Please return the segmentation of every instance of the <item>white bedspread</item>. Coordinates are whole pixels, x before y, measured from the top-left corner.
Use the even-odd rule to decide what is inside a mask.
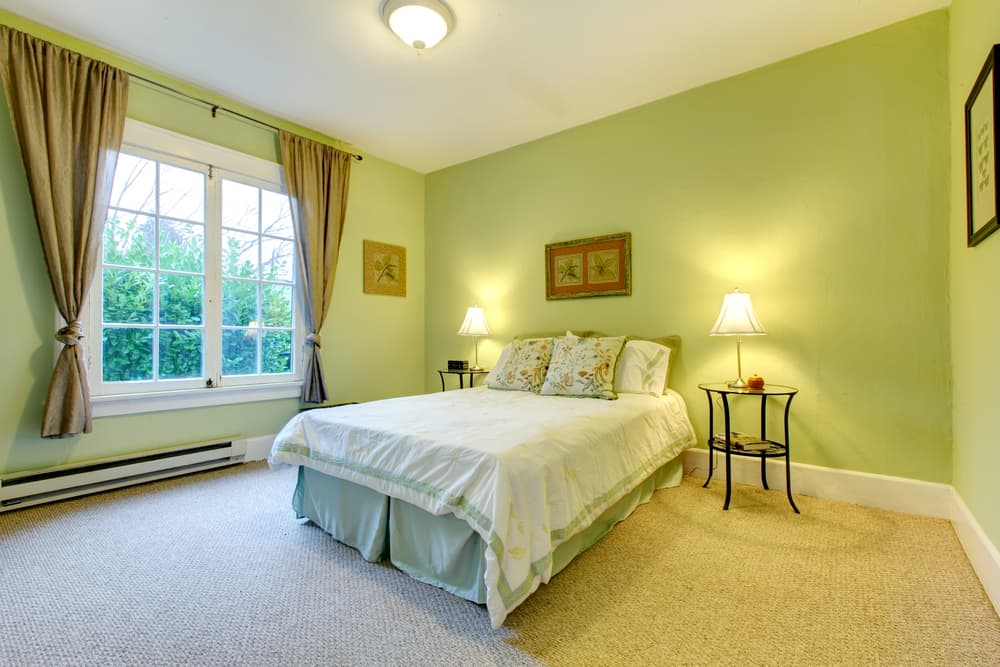
[[[301,412],[276,437],[269,463],[304,465],[406,501],[436,515],[450,513],[466,521],[486,542],[487,607],[493,627],[499,627],[506,615],[551,576],[553,550],[582,529],[654,471],[696,441],[682,397],[672,390],[660,398],[626,393],[613,401],[535,395],[531,393],[475,388]]]

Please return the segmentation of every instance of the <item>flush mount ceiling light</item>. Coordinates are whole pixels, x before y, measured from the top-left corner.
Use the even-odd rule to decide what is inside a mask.
[[[383,3],[381,11],[383,20],[394,33],[406,44],[418,50],[433,47],[439,42],[453,29],[454,17],[448,6],[439,0],[387,0]]]

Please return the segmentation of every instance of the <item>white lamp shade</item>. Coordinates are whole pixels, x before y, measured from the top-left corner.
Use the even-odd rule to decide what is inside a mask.
[[[468,308],[465,318],[460,328],[457,333],[464,336],[482,336],[489,335],[490,331],[485,316],[483,309],[477,306],[473,306]]]
[[[713,335],[763,335],[767,333],[758,320],[754,312],[750,295],[737,289],[725,295],[721,310],[718,319],[709,333]]]
[[[452,13],[446,5],[438,0],[387,0],[383,6],[382,13],[384,19],[392,31],[406,44],[419,50],[433,47],[445,37],[451,29],[453,22]]]

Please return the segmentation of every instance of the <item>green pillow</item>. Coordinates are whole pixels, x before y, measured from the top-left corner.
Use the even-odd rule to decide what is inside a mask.
[[[521,334],[514,336],[514,340],[518,340],[540,338],[560,338],[565,336],[567,331],[565,329],[560,331],[537,334]],[[596,331],[584,330],[569,330],[575,335],[582,338],[599,337],[605,336],[605,334]]]

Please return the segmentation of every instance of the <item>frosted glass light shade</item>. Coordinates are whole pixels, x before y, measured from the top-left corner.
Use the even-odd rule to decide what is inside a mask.
[[[750,295],[736,289],[732,293],[725,294],[723,304],[718,319],[710,331],[709,335],[763,335],[767,333],[758,320],[754,312]]]
[[[449,8],[439,0],[387,0],[382,7],[383,19],[394,33],[406,44],[418,50],[433,47],[445,37],[453,26],[453,16]]]
[[[457,334],[467,336],[482,336],[489,335],[490,331],[485,316],[483,309],[477,306],[468,307],[465,318]]]

